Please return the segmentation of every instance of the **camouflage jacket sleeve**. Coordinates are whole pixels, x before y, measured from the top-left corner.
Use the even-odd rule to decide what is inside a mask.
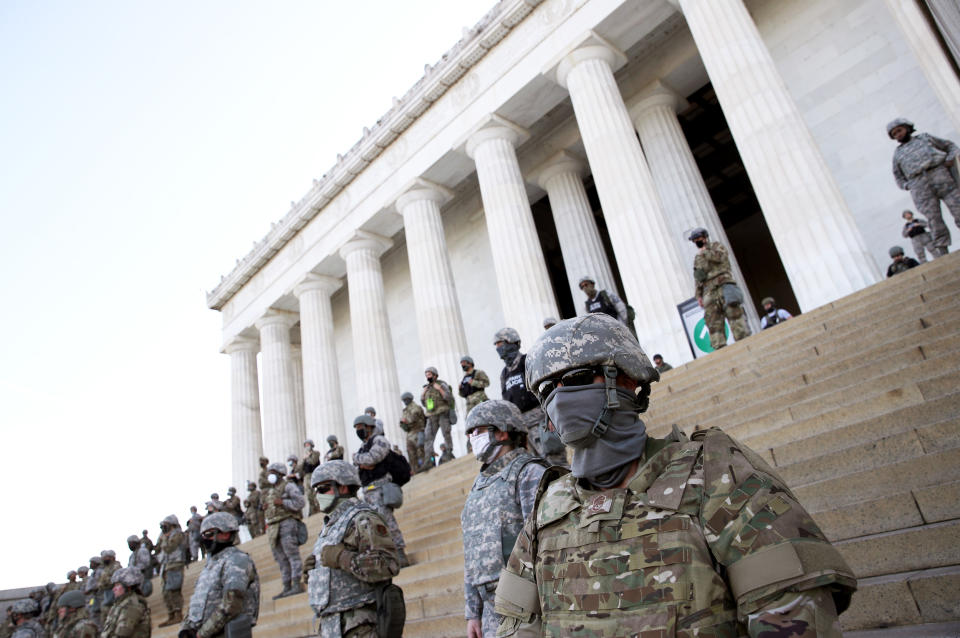
[[[795,636],[801,638],[843,638],[833,598],[828,588],[821,587],[801,592],[786,592],[756,611],[747,616],[746,624],[749,637],[754,638],[767,638],[773,636]]]
[[[960,148],[956,144],[949,140],[926,134],[924,136],[934,148],[946,153],[945,165],[955,161],[960,153]]]
[[[344,550],[338,558],[339,568],[350,573],[362,582],[375,583],[391,579],[399,573],[399,564],[397,550],[384,521],[375,511],[366,510],[357,514],[348,526],[343,538]]]
[[[483,603],[479,592],[476,586],[464,581],[465,616],[465,619],[480,619],[482,615]]]
[[[298,512],[302,510],[305,504],[305,500],[303,495],[297,487],[292,482],[288,482],[284,487],[284,490],[282,500],[283,507],[293,512]]]
[[[472,378],[470,382],[470,386],[480,389],[484,389],[490,385],[490,380],[488,376],[484,371],[480,370],[475,370]]]
[[[898,187],[902,190],[908,190],[908,180],[900,165],[898,154],[895,151],[892,162],[892,170],[895,181]]]
[[[114,630],[111,634],[112,637],[125,638],[133,635],[145,614],[149,613],[145,604],[141,603],[134,594],[124,602],[126,603],[114,613],[117,613]]]
[[[174,529],[166,538],[163,544],[164,558],[164,563],[168,568],[177,566],[183,563],[183,556],[182,547],[184,540],[184,535],[182,531],[178,529]]]
[[[253,570],[252,562],[249,556],[242,552],[233,552],[225,558],[227,562],[221,573],[224,594],[218,606],[197,631],[198,638],[209,638],[221,633],[226,624],[232,619],[244,611],[245,595],[252,576]]]
[[[852,571],[783,481],[759,455],[715,427],[693,436],[703,441],[701,454],[688,482],[689,488],[702,490],[699,516],[710,551],[726,574],[728,583],[738,605],[738,616],[744,624],[752,614],[787,603],[782,600],[785,592],[807,593],[813,601],[823,599],[814,591],[820,588],[829,589],[836,601],[836,610],[842,612],[846,607],[857,584]],[[817,613],[831,613],[821,609]]]
[[[376,435],[370,449],[366,452],[356,452],[353,456],[353,461],[355,465],[373,466],[385,459],[390,450],[390,444],[384,436]]]

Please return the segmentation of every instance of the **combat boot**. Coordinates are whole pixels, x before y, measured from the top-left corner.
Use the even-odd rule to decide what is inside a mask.
[[[291,583],[290,590],[284,596],[291,596],[299,594],[303,592],[304,590],[300,582],[299,581],[295,581]]]
[[[166,627],[178,624],[182,621],[182,615],[180,611],[178,611],[169,613],[167,618],[164,622],[159,624],[158,627]]]
[[[271,598],[276,601],[277,599],[282,598],[288,595],[291,587],[290,581],[283,581],[283,588],[281,592]]]

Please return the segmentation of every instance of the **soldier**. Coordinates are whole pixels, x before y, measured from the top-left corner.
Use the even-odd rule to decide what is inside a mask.
[[[48,609],[44,621],[47,628],[50,629],[58,625],[58,606],[57,602],[64,593],[71,591],[78,591],[81,598],[83,598],[82,589],[82,584],[77,581],[78,571],[70,570],[67,574],[67,582],[58,587],[53,597],[53,602]],[[81,607],[86,606],[82,602]]]
[[[413,394],[405,391],[401,396],[404,407],[400,422],[400,427],[406,434],[407,455],[414,473],[428,469],[425,465],[424,445],[425,447],[424,432],[426,420],[423,410],[419,405],[413,402]]]
[[[776,300],[772,297],[766,297],[760,302],[765,314],[761,318],[761,330],[767,329],[782,322],[792,318],[792,315],[786,310],[777,307]]]
[[[377,591],[398,574],[400,568],[398,553],[385,522],[374,508],[358,499],[357,494],[361,481],[356,468],[343,460],[332,460],[315,469],[311,478],[311,486],[316,493],[321,511],[325,512],[324,525],[310,555],[305,561],[304,570],[307,579],[310,604],[319,619],[320,638],[338,638],[342,636],[376,638],[377,634],[378,615],[388,611],[377,607]]]
[[[315,449],[313,439],[306,439],[303,444],[304,450],[304,456],[300,460],[297,468],[297,472],[303,479],[303,485],[309,506],[308,514],[312,515],[318,512],[314,493],[306,484],[313,471],[321,463],[319,452]]]
[[[236,547],[239,528],[236,518],[223,511],[208,517],[203,521],[201,532],[203,543],[210,557],[199,576],[189,604],[187,617],[181,627],[178,638],[211,638],[224,636],[227,624],[237,620],[245,625],[247,632],[251,626],[255,625],[259,614],[260,586],[258,574],[254,562],[249,555]]]
[[[750,335],[751,331],[746,322],[741,291],[738,300],[728,293],[739,290],[735,285],[726,248],[718,242],[710,242],[708,232],[705,228],[695,228],[687,238],[696,245],[699,250],[694,261],[694,277],[696,284],[696,295],[699,305],[704,308],[704,320],[710,335],[711,345],[715,351],[726,345],[724,318],[728,320],[735,340],[738,341]]]
[[[16,601],[10,608],[13,627],[12,638],[46,638],[47,634],[45,629],[38,619],[41,612],[39,603],[31,598]]]
[[[329,448],[324,457],[324,461],[337,460],[342,460],[344,455],[344,448],[340,445],[339,445],[337,437],[333,435],[329,435],[326,440],[328,444]]]
[[[638,415],[647,409],[651,384],[659,377],[635,339],[623,325],[600,314],[562,321],[537,341],[528,356],[527,377],[565,444],[573,449],[572,472],[551,467],[541,481],[533,514],[527,519],[501,576],[496,596],[496,611],[504,617],[497,635],[510,636],[532,630],[546,636],[673,635],[680,627],[688,636],[841,636],[837,614],[845,609],[857,584],[850,569],[779,476],[754,452],[715,427],[696,432],[690,441],[677,429],[665,439],[649,437]]]
[[[132,552],[128,560],[128,567],[138,569],[141,573],[142,579],[141,590],[143,590],[143,583],[148,583],[152,575],[152,568],[151,555],[143,543],[141,538],[136,535],[130,535],[127,540],[128,546]]]
[[[579,281],[579,288],[586,294],[585,307],[587,313],[601,312],[619,320],[627,326],[628,320],[628,313],[626,305],[617,294],[604,290],[597,290],[595,281],[591,275],[584,275]]]
[[[261,490],[267,490],[270,486],[268,479],[269,473],[267,469],[270,460],[264,456],[259,456],[259,465],[261,469],[259,474],[258,485]]]
[[[239,525],[243,514],[240,499],[236,494],[237,490],[232,486],[228,488],[228,499],[223,504],[223,511],[234,516],[237,520]]]
[[[139,570],[131,568],[124,568],[116,570],[111,579],[113,593],[115,601],[105,619],[101,638],[149,638],[151,634],[151,618],[150,611],[145,599],[141,595],[140,588],[142,581],[142,576]]]
[[[409,564],[405,551],[405,542],[392,509],[383,503],[383,485],[392,481],[386,466],[385,460],[390,450],[390,444],[384,436],[377,433],[375,421],[368,415],[360,415],[354,421],[354,427],[358,437],[364,442],[359,451],[353,454],[353,464],[358,467],[358,474],[362,487],[363,501],[375,509],[385,521],[397,550],[401,568]]]
[[[910,239],[916,255],[917,259],[920,263],[925,263],[927,259],[925,252],[930,252],[931,258],[935,258],[939,255],[932,245],[932,237],[927,231],[927,222],[919,219],[915,219],[911,210],[904,210],[902,216],[905,222],[902,232],[903,237]]]
[[[488,399],[484,389],[490,385],[490,381],[485,371],[475,369],[474,359],[466,355],[461,358],[460,363],[464,375],[460,383],[459,392],[460,396],[466,398],[466,409],[467,415],[475,407]]]
[[[190,511],[191,515],[187,522],[187,537],[189,548],[190,557],[191,561],[197,561],[200,553],[200,530],[203,518],[199,513],[196,506],[191,506]]]
[[[210,501],[214,507],[214,511],[220,512],[224,510],[224,503],[221,501],[218,493],[215,492],[210,495]]]
[[[661,374],[674,368],[672,365],[664,361],[664,360],[661,354],[654,354],[653,359],[656,371]]]
[[[533,508],[537,487],[545,469],[544,461],[528,453],[524,447],[525,437],[520,421],[520,411],[513,403],[494,399],[481,405],[468,414],[465,431],[471,441],[474,455],[482,465],[464,505],[461,517],[464,546],[464,574],[465,614],[467,621],[467,638],[494,638],[500,619],[494,612],[494,596],[500,573],[525,520]]]
[[[100,624],[102,625],[111,605],[114,603],[114,597],[112,593],[112,583],[111,579],[114,573],[121,568],[120,564],[116,561],[116,555],[114,550],[103,550],[100,555],[101,561],[101,567],[98,574],[97,587],[98,595],[100,602]]]
[[[905,257],[903,248],[899,246],[894,246],[889,249],[889,254],[892,259],[892,263],[888,266],[887,275],[888,278],[900,273],[904,272],[919,265],[915,259],[909,257]]]
[[[380,434],[385,434],[384,425],[382,420],[376,417],[376,411],[373,406],[369,406],[365,408],[364,413],[368,415],[374,419],[377,429]],[[306,477],[307,479],[310,477]]]
[[[148,533],[147,529],[142,530],[141,541],[147,549],[148,552],[152,554],[154,550],[154,544],[150,538],[149,540]]]
[[[454,460],[454,456],[447,447],[445,443],[440,443],[440,450],[441,454],[437,462],[438,465]]]
[[[248,491],[248,496],[244,503],[246,508],[245,515],[245,520],[252,538],[255,538],[265,533],[261,498],[261,493],[254,482],[248,481],[247,487]]]
[[[450,410],[454,408],[454,401],[451,389],[447,383],[439,379],[437,369],[433,366],[425,368],[425,377],[427,382],[423,387],[421,395],[421,403],[424,407],[427,423],[425,431],[424,446],[432,452],[437,432],[442,432],[444,442],[450,450],[453,446],[451,432]]]
[[[960,152],[960,148],[952,142],[923,133],[914,135],[914,124],[903,118],[897,118],[887,125],[888,136],[900,143],[893,156],[893,174],[899,188],[910,191],[915,207],[929,222],[932,236],[930,246],[937,256],[946,254],[951,241],[949,231],[942,218],[941,199],[946,205],[960,227],[960,190],[956,180],[955,163]]]
[[[86,565],[82,565],[77,568],[76,572],[78,577],[78,585],[77,589],[83,592],[85,588],[86,583],[89,573],[89,567]]]
[[[536,398],[528,389],[525,382],[525,355],[520,352],[520,335],[514,328],[505,327],[494,334],[494,345],[499,356],[505,364],[500,376],[502,398],[516,405],[521,412],[521,423],[527,434],[527,445],[532,453],[546,460],[552,465],[567,466],[564,447],[555,433],[546,427],[544,415]]]
[[[262,504],[265,514],[268,538],[272,553],[280,569],[284,589],[272,599],[276,599],[303,592],[299,582],[301,566],[298,537],[298,522],[301,518],[305,500],[302,493],[296,486],[285,479],[288,468],[278,462],[268,465],[268,482],[270,487],[264,491]]]
[[[100,625],[100,616],[101,600],[98,591],[98,583],[102,562],[100,556],[94,556],[89,559],[89,576],[84,582],[84,587],[83,591],[87,601],[86,612],[89,618]]]
[[[291,454],[287,458],[286,464],[287,468],[287,473],[286,480],[291,483],[303,494],[304,494],[303,476],[298,471],[299,459],[295,454]]]
[[[182,622],[182,607],[183,603],[182,590],[184,566],[184,554],[187,550],[187,540],[181,530],[178,518],[173,513],[160,521],[161,535],[158,540],[158,546],[162,553],[161,570],[161,576],[163,587],[163,599],[168,611],[168,617],[159,627],[171,626]]]
[[[95,622],[86,618],[84,613],[85,599],[83,593],[79,590],[71,590],[60,595],[55,606],[57,619],[57,628],[52,638],[98,638],[99,630]]]
[[[555,317],[551,316],[544,319],[543,323],[543,327],[545,331],[552,327],[556,324],[558,320]]]

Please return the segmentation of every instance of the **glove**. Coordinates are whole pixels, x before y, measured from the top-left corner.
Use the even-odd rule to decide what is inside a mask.
[[[320,560],[322,565],[332,568],[339,568],[339,557],[345,549],[345,545],[341,544],[325,546],[322,550]]]
[[[314,554],[310,554],[303,562],[302,571],[302,580],[305,585],[308,584],[309,576],[309,572],[316,568],[316,557]]]

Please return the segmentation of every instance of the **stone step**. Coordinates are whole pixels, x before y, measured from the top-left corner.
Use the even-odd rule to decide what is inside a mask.
[[[856,631],[843,632],[844,638],[957,638],[960,634],[960,622],[948,622],[944,623],[935,623]]]
[[[393,581],[403,588],[406,596],[417,598],[444,593],[458,592],[462,594],[463,582],[463,575],[462,570],[458,572],[443,573],[415,580],[406,576],[403,570]]]
[[[412,620],[406,623],[403,634],[405,638],[445,638],[462,637],[466,635],[466,623],[462,611],[458,614],[451,614],[442,616]]]
[[[446,592],[414,598],[405,594],[408,620],[413,620],[443,616],[459,613],[463,616],[464,604],[464,594],[462,589],[457,592]]]
[[[849,609],[840,618],[845,636],[856,635],[846,632],[896,626],[920,626],[935,623],[957,623],[960,613],[960,597],[956,596],[960,588],[960,566],[955,565],[944,567],[861,579]],[[940,635],[941,634],[899,634],[909,636]],[[947,634],[954,638],[959,634]]]
[[[897,530],[838,542],[835,546],[839,549],[858,578],[874,576],[960,564],[960,519]]]

